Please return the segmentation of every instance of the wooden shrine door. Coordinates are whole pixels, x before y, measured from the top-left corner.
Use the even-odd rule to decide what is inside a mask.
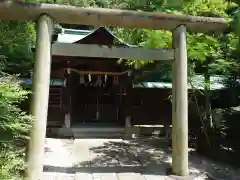
[[[84,123],[99,122],[114,123],[118,123],[119,119],[119,88],[108,86],[99,86],[93,83],[80,83],[79,77],[75,76],[76,77],[72,76],[71,91],[72,121],[73,124]]]

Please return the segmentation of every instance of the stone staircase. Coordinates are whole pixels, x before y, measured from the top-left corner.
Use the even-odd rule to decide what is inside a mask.
[[[106,138],[110,139],[115,138],[123,138],[125,133],[125,128],[123,127],[78,127],[76,128],[72,128],[72,131],[74,138],[78,139],[81,138]]]

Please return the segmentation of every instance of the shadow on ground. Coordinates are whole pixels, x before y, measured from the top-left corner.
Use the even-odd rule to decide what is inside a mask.
[[[105,142],[101,145],[93,145],[90,149],[90,156],[89,161],[80,162],[76,164],[71,167],[63,167],[45,166],[44,169],[46,171],[56,172],[73,173],[77,172],[98,173],[130,173],[128,172],[139,173],[149,175],[166,175],[167,171],[171,166],[172,159],[171,156],[171,147],[168,146],[168,142],[166,140],[152,139],[136,139],[138,140],[118,141],[114,141],[110,140]],[[222,166],[204,158],[196,154],[197,153],[193,151],[189,153],[189,165],[190,175],[194,177],[205,177],[206,180],[206,172],[217,179],[232,180],[236,180],[235,171],[231,170],[231,168],[227,166]]]

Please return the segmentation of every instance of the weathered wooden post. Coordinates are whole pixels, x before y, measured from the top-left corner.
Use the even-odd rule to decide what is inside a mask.
[[[173,64],[173,105],[172,138],[172,151],[173,155],[172,164],[172,170],[175,175],[182,176],[187,176],[189,172],[188,169],[188,91],[187,68],[187,57],[186,34],[186,30],[185,26],[181,25],[176,28],[173,34],[175,57]]]
[[[34,68],[33,81],[33,92],[31,108],[31,112],[35,119],[32,130],[31,135],[29,150],[28,163],[28,173],[27,171],[28,180],[39,180],[42,173],[43,168],[44,148],[47,120],[48,107],[49,93],[50,71],[51,65],[51,39],[53,26],[53,22],[51,18],[46,15],[41,15],[37,20],[37,24],[36,55],[36,59]]]
[[[66,128],[70,128],[71,126],[71,98],[70,87],[68,86],[71,86],[69,82],[69,77],[71,73],[71,72],[70,68],[67,68],[66,71],[65,83],[64,86],[66,91],[64,92],[68,92],[65,94],[67,94],[67,98],[66,96],[65,99],[66,97],[65,102],[66,100],[65,105],[67,112],[65,112],[65,117],[64,122],[65,120],[65,126]]]
[[[177,129],[176,128],[176,71],[175,66],[176,68],[176,62],[174,58],[174,61],[172,63],[172,171],[177,166],[176,163],[176,156],[177,156],[176,152],[177,148],[176,149],[177,144],[176,133]],[[174,38],[174,34],[172,37],[172,44],[174,50],[175,45]]]
[[[131,120],[131,105],[132,101],[131,97],[132,89],[132,71],[128,71],[127,74],[126,79],[127,77],[126,81],[127,79],[126,86],[127,86],[126,89],[126,94],[124,111],[125,119],[125,138],[127,139],[132,138],[133,134],[134,134],[132,125]]]

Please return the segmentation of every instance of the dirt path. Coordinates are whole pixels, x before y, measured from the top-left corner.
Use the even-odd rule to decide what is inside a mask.
[[[54,139],[46,139],[44,163],[44,171],[42,180],[121,180],[161,180],[172,179],[166,175],[166,169],[171,167],[171,151],[167,149],[167,145],[165,143],[158,140],[141,140],[141,139],[129,141],[125,141],[118,139],[78,139],[74,140]],[[216,178],[222,180],[240,180],[240,171],[226,165],[213,162],[197,155],[193,153],[189,153],[189,168],[192,179],[199,180],[208,179],[206,173],[210,174]]]

